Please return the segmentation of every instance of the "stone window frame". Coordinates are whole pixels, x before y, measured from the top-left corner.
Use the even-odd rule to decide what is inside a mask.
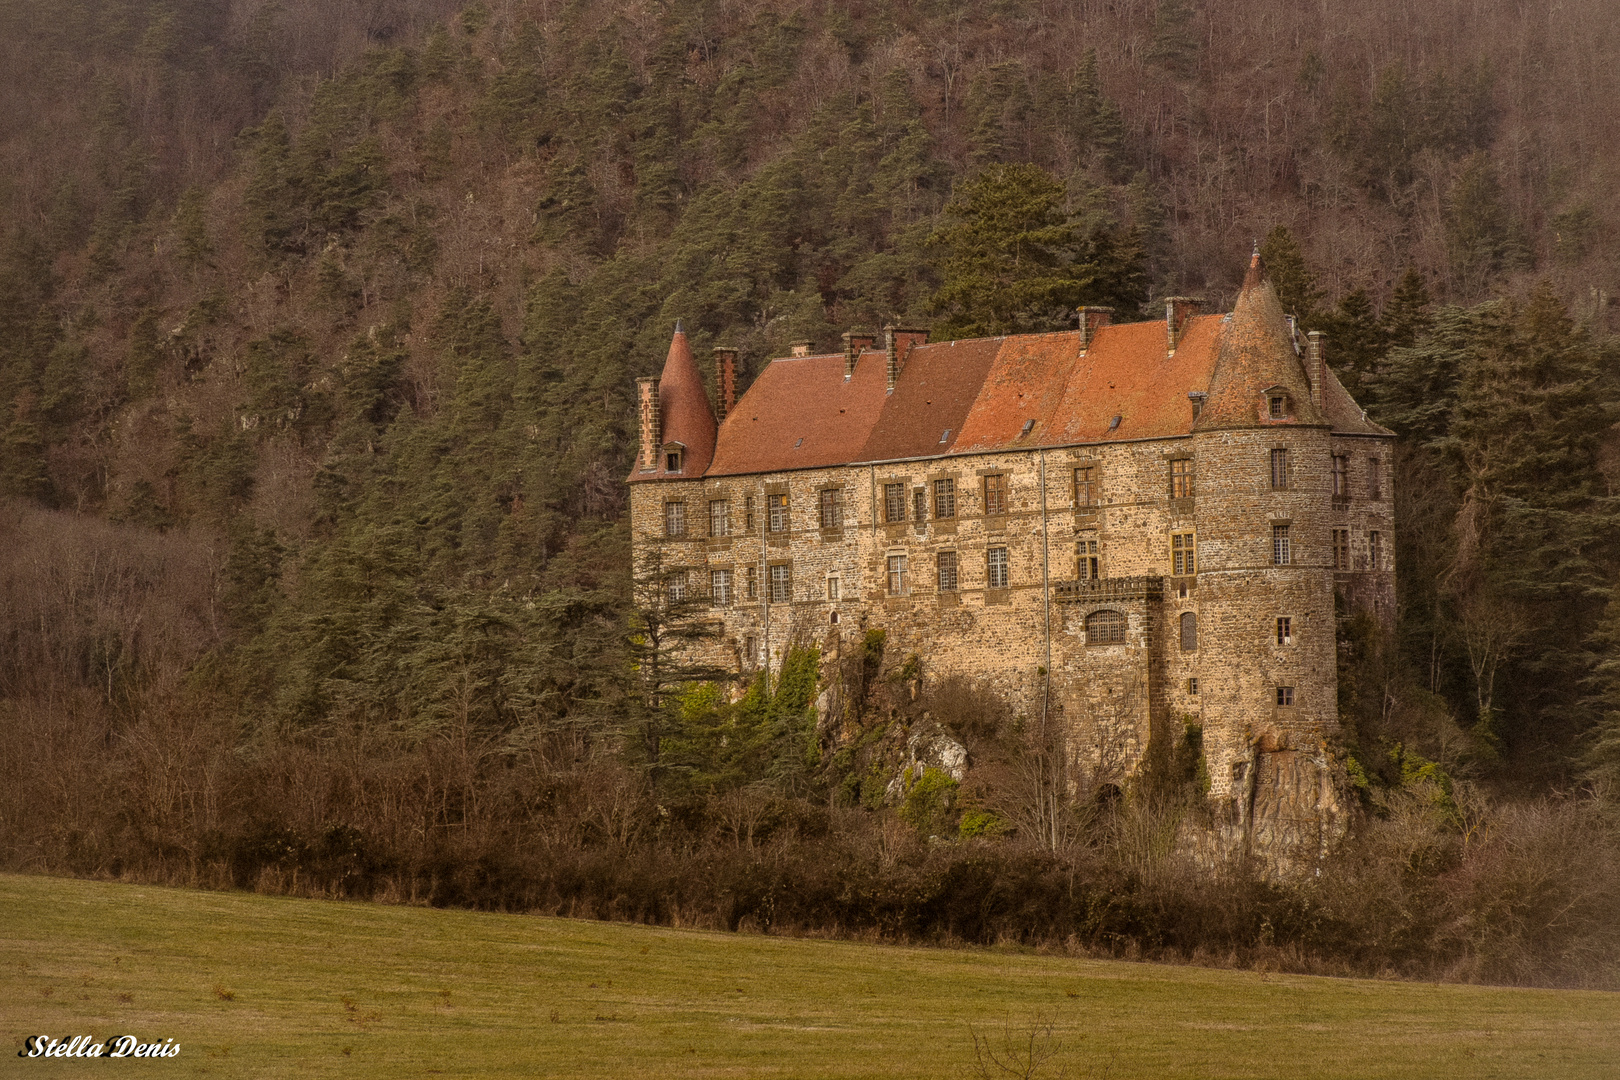
[[[741,650],[743,663],[745,667],[751,668],[757,665],[759,649],[758,640],[755,635],[750,634],[745,636]]]
[[[843,529],[844,493],[844,486],[840,484],[822,485],[817,492],[817,501],[818,523],[821,530],[827,532]]]
[[[689,568],[677,568],[668,571],[664,576],[664,581],[666,602],[671,606],[688,602],[691,585],[691,572]]]
[[[770,534],[780,536],[790,535],[792,531],[791,512],[792,508],[791,495],[786,485],[771,485],[781,490],[766,489],[766,531]]]
[[[831,572],[826,575],[824,596],[827,602],[837,602],[841,600],[841,576],[839,572]]]
[[[744,535],[753,535],[757,506],[756,495],[747,493],[744,500]]]
[[[730,607],[737,599],[734,581],[735,573],[733,567],[717,567],[710,569],[710,600],[715,606]],[[721,575],[724,575],[723,588],[721,584]]]
[[[924,525],[928,519],[929,493],[927,484],[915,486],[911,489],[912,511],[912,521],[920,527]]]
[[[1071,497],[1077,510],[1085,511],[1102,505],[1103,465],[1101,459],[1092,457],[1074,460],[1071,464]],[[1079,474],[1083,470],[1090,470],[1091,475],[1088,481],[1082,481]],[[1082,498],[1081,487],[1083,482],[1088,484],[1089,492],[1086,498]]]
[[[984,512],[983,516],[987,518],[1005,518],[1010,511],[1010,471],[1004,468],[986,469],[980,472],[980,493]],[[992,511],[990,499],[992,487],[996,488],[1000,498],[1000,508]]]
[[[960,590],[960,562],[958,550],[953,549],[936,552],[935,576],[937,591],[944,593],[954,593]],[[947,562],[949,579],[947,583]]]
[[[1291,529],[1292,521],[1287,519],[1273,519],[1268,523],[1271,525],[1272,539],[1271,565],[1275,567],[1295,565],[1297,561],[1294,556]]]
[[[684,456],[685,446],[679,442],[665,443],[661,450],[664,462],[664,471],[670,473],[679,473],[684,471]]]
[[[711,538],[722,538],[730,536],[730,529],[729,498],[722,497],[708,499],[708,510],[709,534]]]
[[[770,604],[791,604],[793,599],[791,560],[772,560],[767,565],[767,579],[768,599]]]
[[[1346,572],[1352,569],[1351,547],[1352,541],[1350,527],[1335,527],[1330,530],[1330,543],[1332,552],[1333,568],[1336,572]]]
[[[1332,453],[1330,457],[1331,481],[1331,495],[1336,505],[1347,504],[1350,498],[1350,454],[1346,453]]]
[[[1198,650],[1198,616],[1196,611],[1190,610],[1183,610],[1178,617],[1178,644],[1181,652],[1194,652]]]
[[[1382,532],[1378,530],[1368,530],[1368,568],[1373,571],[1379,571],[1383,569],[1383,555]]]
[[[1101,541],[1094,535],[1089,537],[1082,536],[1076,539],[1076,572],[1078,580],[1101,580]]]
[[[1196,493],[1196,475],[1193,455],[1189,454],[1179,454],[1166,458],[1169,471],[1169,498],[1176,500],[1192,499]]]
[[[1086,613],[1083,620],[1083,629],[1086,647],[1106,647],[1125,644],[1128,638],[1129,620],[1127,613],[1116,608],[1099,608]],[[1116,618],[1104,620],[1103,616],[1112,616]]]
[[[1380,456],[1368,455],[1366,459],[1366,484],[1367,498],[1371,501],[1382,501],[1383,497],[1382,470],[1382,460]]]
[[[684,497],[664,499],[664,537],[669,538],[685,538],[688,534],[686,518],[686,501]]]
[[[1294,403],[1292,393],[1285,386],[1275,385],[1262,391],[1265,403],[1264,416],[1270,420],[1288,420],[1294,416]]]
[[[759,599],[759,578],[757,567],[749,564],[745,569],[745,599],[752,601]]]
[[[1291,489],[1290,480],[1290,448],[1286,446],[1272,446],[1270,450],[1269,458],[1270,464],[1270,491],[1285,491]]]
[[[907,520],[906,493],[910,483],[904,479],[891,479],[882,481],[882,498],[883,522],[888,525],[904,524]]]
[[[890,550],[885,552],[885,576],[886,596],[893,598],[905,597],[911,593],[907,579],[909,571],[907,551]]]
[[[1197,529],[1177,528],[1168,532],[1167,546],[1170,557],[1170,567],[1171,577],[1194,577],[1198,572]]]
[[[1186,684],[1186,691],[1189,696],[1199,696],[1199,681],[1197,676],[1187,677]]]
[[[928,479],[933,505],[933,519],[937,521],[956,519],[958,512],[956,481],[955,475],[932,475]],[[948,512],[941,513],[941,500],[942,494],[947,501]]]
[[[1274,632],[1274,640],[1277,647],[1290,647],[1294,644],[1293,619],[1292,615],[1279,615],[1275,617]]]
[[[1292,709],[1297,707],[1297,694],[1295,685],[1275,684],[1275,707],[1279,709]]]
[[[990,591],[1005,591],[1010,588],[1010,551],[1007,545],[1002,544],[986,547],[986,589]],[[996,582],[997,559],[995,553],[1000,553],[1000,584]]]

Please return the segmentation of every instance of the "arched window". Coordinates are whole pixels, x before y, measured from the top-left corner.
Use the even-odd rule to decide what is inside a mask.
[[[1194,651],[1198,648],[1197,635],[1197,614],[1188,610],[1180,615],[1180,647],[1182,651]]]
[[[1085,621],[1086,639],[1088,645],[1099,645],[1117,644],[1125,642],[1126,618],[1122,612],[1110,610],[1095,611],[1087,616]]]

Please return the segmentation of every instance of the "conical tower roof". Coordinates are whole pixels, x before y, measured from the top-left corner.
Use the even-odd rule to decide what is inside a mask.
[[[1295,348],[1292,332],[1275,290],[1267,278],[1259,252],[1255,252],[1230,319],[1222,331],[1206,401],[1192,430],[1196,431],[1277,426],[1321,425],[1327,422],[1312,398],[1309,377]],[[1287,401],[1281,418],[1270,415],[1269,398],[1279,389]]]
[[[701,477],[708,468],[714,455],[718,425],[700,374],[683,331],[678,322],[660,379],[658,390],[662,413],[662,445],[677,443],[684,447],[682,470],[670,473],[664,467],[667,463],[662,453],[658,458],[659,469],[654,473],[639,473],[638,478],[661,477]]]

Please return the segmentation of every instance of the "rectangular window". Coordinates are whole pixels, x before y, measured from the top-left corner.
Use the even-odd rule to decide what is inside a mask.
[[[1172,574],[1176,576],[1189,576],[1197,573],[1196,560],[1195,533],[1181,533],[1171,535]]]
[[[913,520],[919,524],[925,522],[927,518],[927,493],[925,488],[915,488],[913,492]]]
[[[711,596],[714,603],[721,606],[729,606],[733,601],[732,571],[728,569],[711,570]]]
[[[1382,569],[1382,543],[1381,533],[1377,531],[1371,531],[1368,536],[1369,546],[1369,568],[1375,571]]]
[[[771,603],[788,603],[791,599],[791,570],[789,564],[772,564],[769,568],[770,598]]]
[[[1284,418],[1287,414],[1287,398],[1283,395],[1271,395],[1269,398],[1269,414],[1271,418]]]
[[[1196,677],[1192,677],[1187,680],[1187,693],[1190,695],[1196,695],[1199,693],[1198,680]]]
[[[889,596],[902,596],[906,594],[906,557],[902,555],[890,555],[887,560],[887,579]]]
[[[1349,498],[1348,473],[1348,458],[1344,455],[1332,455],[1332,495],[1337,500],[1344,500]]]
[[[1098,471],[1096,466],[1081,466],[1074,469],[1075,503],[1076,507],[1087,507],[1097,505],[1100,494],[1098,480]]]
[[[958,565],[956,552],[940,552],[936,557],[938,576],[938,589],[942,592],[952,592],[958,589]]]
[[[1382,499],[1381,484],[1381,460],[1376,457],[1368,457],[1367,462],[1367,494],[1369,499],[1378,500]]]
[[[840,579],[837,575],[833,575],[826,578],[826,598],[830,601],[836,601],[840,599]]]
[[[1290,686],[1276,686],[1276,704],[1280,707],[1292,707],[1294,704],[1294,688]]]
[[[986,516],[1004,515],[1007,511],[1007,477],[1004,473],[984,477],[984,512]]]
[[[746,568],[745,580],[746,586],[746,595],[748,599],[753,600],[758,598],[757,567],[750,566]]]
[[[743,648],[743,663],[751,666],[757,662],[758,645],[756,636],[749,635],[745,637]]]
[[[905,492],[905,485],[901,483],[889,483],[884,485],[884,501],[885,515],[884,520],[888,523],[898,523],[906,521]]]
[[[709,504],[709,516],[710,536],[715,537],[724,537],[729,535],[729,502],[725,500],[711,500]]]
[[[1179,499],[1192,497],[1194,493],[1194,484],[1193,463],[1191,459],[1173,459],[1170,464],[1171,497]]]
[[[745,497],[744,528],[745,534],[752,535],[755,527],[755,513],[756,503],[755,496],[749,495]]]
[[[1078,576],[1079,580],[1096,580],[1100,578],[1100,562],[1098,540],[1079,540],[1077,544]]]
[[[819,512],[820,528],[825,529],[836,529],[842,527],[842,490],[836,488],[822,489],[819,494]]]
[[[688,570],[672,571],[666,578],[666,585],[668,602],[672,604],[682,603],[687,599],[689,576]]]
[[[685,502],[671,501],[664,504],[666,536],[673,537],[684,536],[686,532],[685,511]]]
[[[1271,450],[1271,490],[1287,490],[1289,486],[1289,451],[1284,448],[1276,448]]]
[[[1351,569],[1350,556],[1350,531],[1346,529],[1332,529],[1333,566],[1336,571],[1347,571]]]
[[[1291,565],[1291,553],[1290,526],[1285,524],[1277,524],[1272,527],[1273,551],[1273,565]]]
[[[1008,549],[1004,547],[992,547],[987,550],[987,587],[993,589],[1003,589],[1008,587],[1009,576],[1008,569]]]
[[[789,526],[789,511],[788,494],[767,494],[767,510],[768,514],[767,525],[768,531],[774,533],[788,532]]]
[[[950,519],[956,517],[956,496],[954,484],[954,479],[936,479],[934,483],[934,515],[936,519]]]
[[[1276,622],[1276,644],[1280,646],[1292,645],[1291,617],[1277,617]]]

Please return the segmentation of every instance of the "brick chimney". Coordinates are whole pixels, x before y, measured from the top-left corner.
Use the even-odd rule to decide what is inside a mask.
[[[1326,375],[1325,354],[1325,335],[1320,331],[1312,330],[1307,335],[1306,362],[1307,374],[1310,382],[1312,403],[1320,410],[1324,405],[1324,384]]]
[[[738,349],[731,347],[715,347],[713,351],[715,363],[717,404],[717,421],[723,423],[726,417],[734,410],[736,399],[736,364]]]
[[[1110,307],[1092,306],[1078,308],[1080,337],[1080,350],[1082,354],[1087,352],[1097,333],[1100,329],[1111,324],[1111,319],[1115,309]]]
[[[886,356],[886,392],[892,393],[895,388],[900,368],[900,362],[896,337],[896,329],[891,325],[883,328],[884,348]]]
[[[661,424],[661,411],[658,388],[659,378],[650,376],[637,378],[640,440],[639,470],[644,472],[655,471],[658,466],[658,456],[662,441]]]
[[[914,346],[927,343],[929,331],[912,328],[901,328],[891,325],[884,328],[884,345],[886,356],[886,380],[888,393],[893,391],[907,356]]]
[[[798,340],[790,343],[790,357],[797,358],[807,357],[811,355],[812,342],[808,340]]]
[[[874,335],[846,332],[842,336],[844,346],[845,364],[844,377],[846,381],[852,378],[859,356],[864,350],[872,347],[876,339]]]
[[[1199,314],[1204,302],[1202,299],[1186,297],[1170,297],[1165,300],[1166,307],[1167,347],[1169,355],[1174,353],[1183,335],[1185,325],[1190,319]]]

